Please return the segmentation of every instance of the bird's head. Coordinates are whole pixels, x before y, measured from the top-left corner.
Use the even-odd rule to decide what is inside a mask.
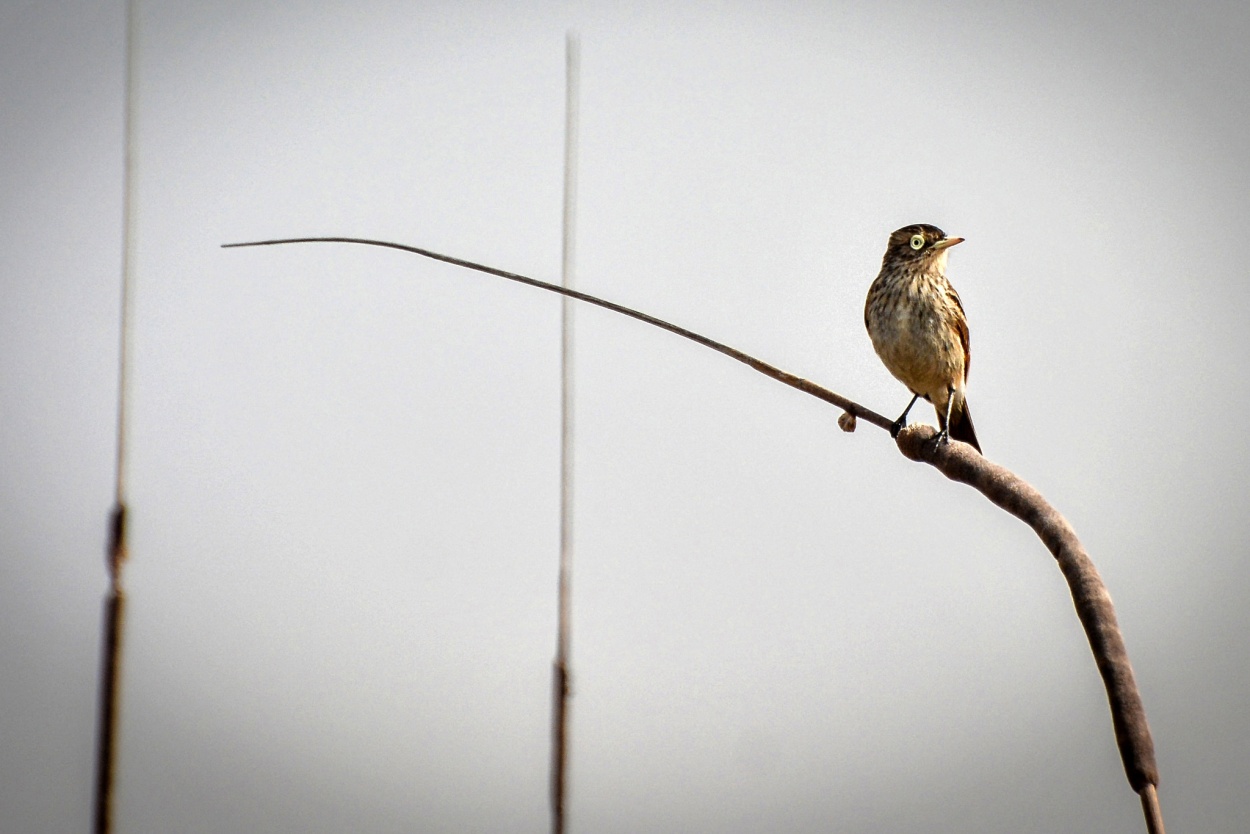
[[[887,264],[901,265],[937,265],[944,270],[947,252],[950,247],[962,242],[964,238],[954,237],[947,237],[943,231],[935,226],[926,224],[914,224],[899,229],[891,234],[883,262]]]

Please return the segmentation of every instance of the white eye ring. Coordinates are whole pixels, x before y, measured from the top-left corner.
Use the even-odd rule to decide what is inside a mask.
[[[925,241],[923,236],[919,234],[914,234],[910,240],[910,245],[913,250],[920,250],[924,245]]]

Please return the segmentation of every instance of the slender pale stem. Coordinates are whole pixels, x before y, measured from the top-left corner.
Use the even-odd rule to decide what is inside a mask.
[[[562,299],[561,377],[562,381],[561,410],[561,465],[560,544],[558,586],[558,625],[556,657],[554,664],[554,716],[552,762],[552,826],[554,834],[565,832],[569,738],[570,655],[573,536],[574,419],[573,334],[574,300],[566,295]],[[569,290],[574,282],[575,207],[577,171],[579,52],[577,38],[570,32],[566,40],[566,117],[562,238],[562,286]]]
[[[113,799],[117,754],[117,737],[126,599],[122,578],[123,568],[128,551],[126,489],[131,326],[133,297],[132,276],[135,251],[135,234],[133,213],[136,179],[134,143],[135,124],[137,41],[137,0],[129,0],[126,5],[126,21],[123,135],[123,163],[121,293],[119,321],[118,391],[116,417],[115,499],[110,521],[107,560],[110,584],[104,607],[103,637],[97,727],[96,777],[92,827],[96,834],[108,834],[112,831]]]

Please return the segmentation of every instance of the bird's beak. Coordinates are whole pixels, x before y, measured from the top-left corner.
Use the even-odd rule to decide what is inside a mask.
[[[933,244],[932,249],[934,251],[940,251],[960,243],[964,241],[964,239],[959,237],[948,237],[940,240]]]

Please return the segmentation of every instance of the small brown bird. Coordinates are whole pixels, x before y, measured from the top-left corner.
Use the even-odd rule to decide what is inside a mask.
[[[879,275],[869,289],[865,309],[865,324],[876,352],[890,372],[914,394],[912,400],[894,425],[892,433],[895,437],[906,423],[907,414],[920,396],[933,403],[940,426],[939,443],[950,437],[967,443],[980,450],[964,394],[970,359],[969,329],[960,298],[945,276],[948,249],[964,239],[946,236],[941,228],[921,223],[892,232]]]

